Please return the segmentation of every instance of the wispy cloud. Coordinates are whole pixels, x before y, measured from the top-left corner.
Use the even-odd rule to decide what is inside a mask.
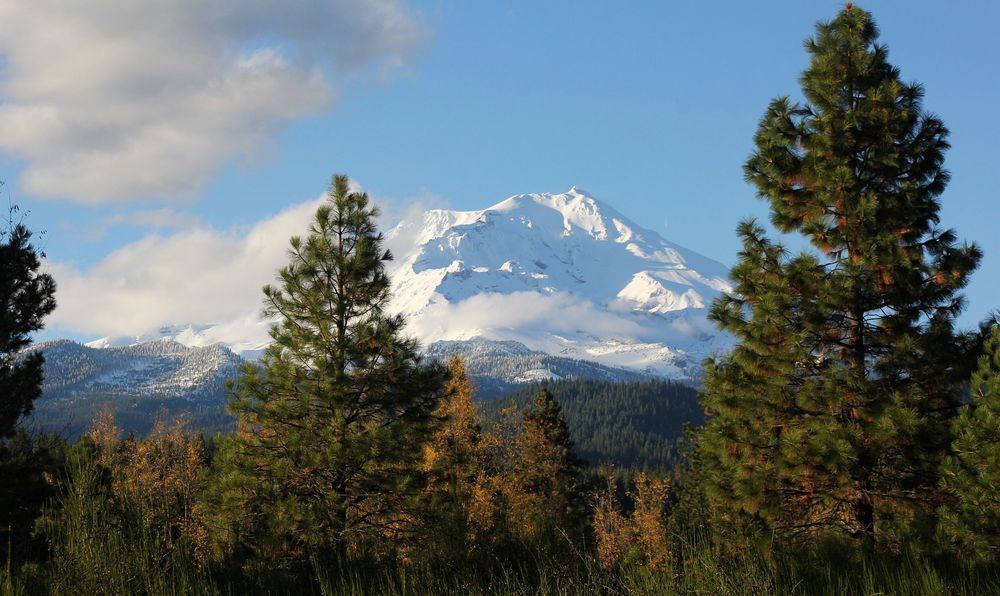
[[[119,213],[100,220],[86,227],[83,236],[87,239],[100,239],[113,227],[121,225],[157,230],[190,228],[198,226],[202,220],[195,214],[176,211],[168,208],[137,211],[129,213]]]
[[[237,230],[223,231],[202,227],[165,234],[154,234],[112,252],[93,267],[82,270],[69,263],[51,263],[49,268],[58,284],[58,307],[48,320],[51,326],[97,336],[136,335],[167,324],[220,323],[259,311],[261,286],[272,280],[277,269],[285,263],[288,237],[303,232],[319,201],[296,205],[254,226],[243,234]]]
[[[372,69],[377,77],[405,65],[426,34],[418,18],[398,0],[307,0],[299,3],[274,0],[122,0],[34,0],[30,2],[0,2],[0,150],[26,163],[21,182],[26,192],[43,197],[59,197],[90,204],[148,198],[183,199],[195,194],[223,164],[237,157],[252,157],[288,120],[325,112],[339,91],[337,82]]]

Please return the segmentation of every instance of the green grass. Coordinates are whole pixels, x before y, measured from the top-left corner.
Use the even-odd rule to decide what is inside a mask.
[[[1000,573],[995,569],[974,569],[951,566],[914,555],[853,557],[849,560],[823,560],[817,551],[776,555],[749,547],[733,556],[719,556],[707,542],[686,543],[671,572],[655,575],[639,564],[609,573],[584,560],[517,561],[485,568],[470,566],[466,573],[446,573],[434,566],[388,567],[355,565],[346,568],[326,567],[315,563],[293,570],[276,571],[263,564],[246,565],[239,570],[221,568],[203,569],[181,556],[167,562],[151,551],[156,541],[127,553],[116,540],[92,540],[88,536],[86,562],[57,559],[43,565],[13,566],[9,561],[0,571],[0,594],[9,595],[42,593],[61,594],[282,594],[419,596],[424,595],[477,594],[558,596],[576,594],[641,595],[700,594],[723,595],[777,594],[964,595],[1000,593]]]

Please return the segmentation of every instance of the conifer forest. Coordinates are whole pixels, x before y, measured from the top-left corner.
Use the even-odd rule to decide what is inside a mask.
[[[393,260],[374,200],[337,174],[307,228],[287,242],[287,262],[261,294],[271,342],[258,360],[244,362],[226,383],[227,415],[215,433],[193,425],[191,415],[165,412],[140,432],[110,410],[90,413],[91,422],[72,438],[28,423],[41,392],[43,360],[29,347],[60,299],[58,274],[46,272],[40,239],[12,212],[0,242],[0,594],[1000,594],[1000,324],[991,317],[972,330],[959,328],[965,288],[985,255],[940,217],[948,182],[949,128],[924,106],[922,85],[902,80],[870,13],[847,3],[831,20],[818,23],[805,44],[808,65],[800,75],[801,102],[782,95],[765,105],[743,170],[748,187],[769,210],[770,223],[746,218],[735,231],[742,246],[729,275],[734,287],[711,304],[709,320],[736,340],[732,349],[704,360],[697,384],[647,378],[633,380],[539,379],[501,397],[482,399],[462,357],[429,358],[406,330],[407,318],[388,309],[393,289],[387,267]],[[790,236],[801,241],[801,252],[785,247]]]

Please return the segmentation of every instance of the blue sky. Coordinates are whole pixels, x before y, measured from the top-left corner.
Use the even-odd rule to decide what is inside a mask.
[[[518,192],[564,191],[575,184],[671,240],[729,265],[736,259],[736,222],[747,216],[767,217],[766,206],[743,180],[741,166],[752,149],[752,135],[770,98],[798,94],[798,78],[808,59],[801,45],[818,20],[833,18],[841,2],[522,2],[396,1],[331,2],[332,8],[286,16],[263,0],[253,19],[229,15],[243,4],[231,0],[155,2],[174,27],[135,37],[145,25],[109,3],[107,14],[68,14],[60,0],[46,0],[25,8],[0,8],[0,53],[5,67],[0,85],[0,123],[15,133],[0,143],[0,174],[7,194],[30,211],[29,226],[48,231],[43,241],[54,271],[67,275],[68,300],[93,290],[89,277],[115,287],[114,255],[199,231],[231,240],[279,212],[319,196],[333,172],[347,173],[374,195],[399,208],[411,203],[477,210]],[[946,164],[954,178],[942,201],[942,223],[983,248],[986,256],[967,293],[970,307],[961,322],[969,327],[1000,305],[1000,235],[996,234],[1000,119],[992,117],[1000,101],[1000,52],[994,38],[1000,11],[991,2],[862,2],[873,14],[904,78],[925,84],[925,108],[941,116],[952,133]],[[50,333],[77,336],[100,333],[83,312],[62,307]],[[210,4],[221,14],[219,29],[186,27]],[[135,65],[101,50],[104,39],[119,34]],[[49,44],[43,56],[33,45],[41,32],[56,36],[65,31],[74,44]],[[56,118],[8,109],[57,105]],[[136,129],[144,150],[103,148],[128,146]],[[203,85],[202,75],[232,86]],[[194,47],[175,56],[162,48]],[[100,24],[102,38],[87,37]],[[234,55],[232,68],[217,66]]]

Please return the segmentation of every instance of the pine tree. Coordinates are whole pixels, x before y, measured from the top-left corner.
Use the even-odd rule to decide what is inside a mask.
[[[13,540],[7,531],[17,534],[28,528],[48,494],[48,484],[41,479],[44,468],[52,466],[51,455],[61,450],[52,437],[30,435],[19,427],[19,422],[32,411],[33,403],[41,394],[43,375],[43,357],[40,351],[26,352],[31,343],[32,334],[43,328],[43,318],[55,309],[55,283],[50,275],[39,272],[42,254],[31,242],[32,234],[22,223],[14,224],[11,217],[5,230],[0,230],[0,513],[0,555]]]
[[[978,368],[971,380],[972,398],[954,422],[954,437],[951,456],[944,460],[942,478],[942,489],[949,498],[947,504],[940,508],[941,530],[946,540],[955,546],[961,560],[1000,560],[1000,456],[1000,325],[996,325],[986,342],[984,354],[980,357]]]
[[[365,193],[349,191],[347,177],[335,176],[325,204],[318,208],[307,238],[291,238],[290,263],[279,272],[280,287],[266,286],[264,316],[278,319],[271,329],[272,342],[258,365],[244,366],[229,406],[238,419],[238,437],[225,458],[234,464],[243,478],[244,509],[256,516],[256,533],[263,527],[280,554],[324,553],[344,558],[352,545],[361,552],[367,539],[406,530],[412,518],[403,507],[418,491],[420,457],[447,372],[438,363],[422,364],[415,341],[402,335],[403,317],[386,314],[391,288],[384,266],[391,258],[374,223],[377,212]]]
[[[861,539],[893,540],[893,534],[914,527],[932,511],[938,464],[947,445],[949,421],[960,404],[963,381],[969,370],[970,339],[954,330],[954,319],[964,305],[959,292],[982,257],[978,247],[957,245],[954,231],[937,229],[939,200],[950,175],[942,168],[948,133],[941,120],[922,111],[922,87],[901,81],[869,13],[848,4],[832,22],[818,24],[816,35],[804,44],[812,59],[801,79],[806,104],[784,97],[771,101],[755,137],[756,150],[745,165],[746,178],[770,204],[772,224],[781,232],[803,234],[817,251],[791,256],[752,220],[740,225],[743,249],[731,274],[736,292],[715,302],[709,317],[740,341],[730,356],[708,362],[701,400],[711,417],[699,440],[709,499],[728,516],[748,515],[780,533],[809,533],[835,528]]]
[[[21,355],[31,342],[31,334],[43,328],[43,318],[55,309],[55,283],[50,275],[39,272],[42,255],[31,243],[32,233],[21,223],[0,232],[0,440],[10,437],[14,432],[18,421],[32,412],[32,404],[41,394],[43,355],[39,352]]]

